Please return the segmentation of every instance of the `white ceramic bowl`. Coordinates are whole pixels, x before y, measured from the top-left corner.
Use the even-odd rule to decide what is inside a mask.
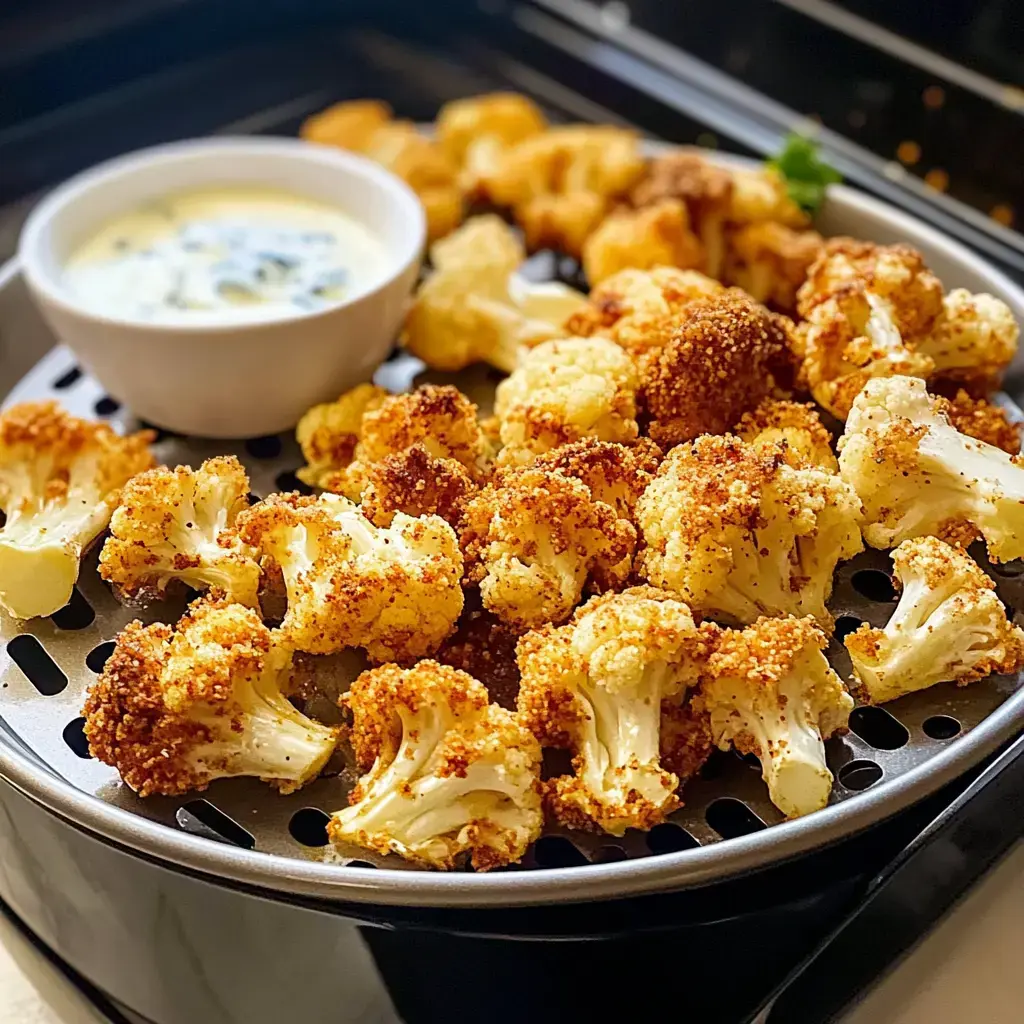
[[[354,384],[368,380],[393,344],[418,273],[425,241],[425,218],[417,197],[401,180],[369,160],[353,154],[292,139],[219,138],[188,141],[146,149],[96,166],[58,187],[31,213],[20,238],[19,257],[27,283],[49,326],[111,394],[144,420],[178,433],[216,438],[242,438],[275,433],[293,426],[310,405],[332,399]],[[383,243],[389,258],[387,276],[372,289],[320,311],[287,313],[261,322],[232,324],[153,323],[97,313],[83,306],[62,283],[62,267],[75,248],[109,219],[169,193],[218,185],[267,186],[335,205],[361,222]]]

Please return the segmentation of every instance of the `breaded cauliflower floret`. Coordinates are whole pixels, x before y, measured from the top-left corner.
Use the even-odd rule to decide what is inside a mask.
[[[408,350],[433,368],[452,373],[476,362],[486,362],[507,373],[515,369],[521,347],[530,347],[559,335],[558,325],[584,298],[560,283],[532,286],[517,278],[516,271],[525,258],[525,250],[510,228],[495,214],[472,218],[452,235],[430,248],[434,270],[418,291],[406,318],[402,340]],[[546,302],[532,301],[539,290]]]
[[[515,209],[516,224],[521,228],[527,249],[532,252],[549,249],[578,259],[584,253],[587,240],[603,221],[608,211],[608,199],[593,191],[575,191],[562,194],[540,194],[521,203]]]
[[[349,647],[363,647],[373,661],[410,660],[431,653],[452,630],[464,604],[460,582],[463,566],[456,535],[448,524],[436,516],[414,518],[396,512],[389,529],[377,528],[347,499],[329,493],[314,499],[292,495],[274,495],[239,515],[237,526],[241,537],[280,567],[287,592],[287,610],[280,629],[294,648],[316,654],[333,653]]]
[[[680,703],[678,698],[662,702],[660,733],[660,761],[663,769],[677,776],[681,787],[698,773],[715,749],[709,716],[695,690],[688,692],[684,701]],[[717,633],[711,623],[702,623],[701,635],[709,650]]]
[[[688,269],[703,268],[704,252],[702,244],[692,229],[686,206],[679,199],[664,199],[655,204],[638,209],[620,208],[604,219],[588,237],[582,247],[582,264],[588,280],[594,286],[625,269],[643,270],[664,265]]]
[[[437,140],[448,156],[465,169],[472,170],[483,148],[499,145],[503,148],[543,132],[547,127],[547,120],[538,106],[525,95],[508,92],[496,92],[448,102],[441,107],[436,120]]]
[[[897,606],[885,629],[874,629],[865,624],[844,639],[856,676],[871,703],[883,703],[942,682],[951,681],[964,685],[994,673],[1010,674],[1024,666],[1024,631],[1008,622],[1006,612],[995,592],[994,583],[966,553],[931,536],[904,541],[891,555],[902,592]]]
[[[854,403],[841,441],[839,462],[842,478],[855,489],[864,507],[864,538],[870,546],[887,549],[911,538],[930,535],[966,543],[979,533],[986,539],[991,560],[1006,561],[1024,556],[1024,468],[1006,452],[956,431],[946,413],[946,400],[929,396],[923,381],[905,376],[870,380]]]
[[[520,682],[520,675],[516,660],[516,646],[524,631],[509,625],[484,608],[463,611],[454,634],[442,643],[435,655],[436,661],[467,673],[486,687],[491,701],[511,710],[515,709]]]
[[[155,464],[148,447],[154,436],[149,430],[122,438],[106,424],[78,419],[67,414],[55,401],[16,404],[0,416],[0,509],[7,518],[0,530],[0,606],[17,618],[25,619],[54,614],[70,601],[84,550],[103,532],[117,503],[119,490],[131,477]]]
[[[740,287],[756,300],[788,313],[795,311],[797,292],[806,279],[808,269],[818,256],[824,243],[822,237],[814,230],[796,230],[779,223],[770,221],[751,224],[730,232],[727,241],[727,255],[721,275],[725,283]]]
[[[300,137],[309,141],[356,151],[363,151],[376,131],[391,121],[393,114],[389,104],[379,100],[365,99],[337,103],[307,118],[300,127]]]
[[[809,222],[808,216],[791,197],[786,179],[776,169],[766,166],[755,168],[735,168],[731,169],[732,185],[727,221],[740,226],[754,223],[773,222],[797,229],[806,227]]]
[[[720,635],[702,676],[699,702],[710,715],[712,732],[718,747],[758,756],[773,805],[791,819],[821,809],[828,801],[833,777],[826,765],[823,740],[846,727],[854,702],[824,657],[825,636],[811,618],[762,618],[743,630],[726,630]]]
[[[1020,455],[1022,422],[1011,420],[1005,408],[982,399],[975,399],[962,389],[958,389],[955,394],[943,408],[952,425],[961,433],[1001,449],[1012,455]]]
[[[241,542],[233,528],[238,514],[248,507],[249,479],[242,464],[233,456],[221,456],[205,461],[197,471],[185,466],[153,469],[133,477],[122,491],[99,562],[99,574],[125,599],[133,600],[161,594],[170,581],[179,580],[192,589],[216,588],[232,600],[257,609],[260,569],[254,552]]]
[[[287,794],[317,777],[335,748],[338,731],[303,716],[287,699],[293,684],[292,654],[276,641],[255,611],[221,600],[202,599],[194,603],[174,629],[160,622],[145,626],[136,620],[123,629],[97,683],[90,689],[84,706],[85,731],[93,757],[116,768],[124,781],[140,795],[176,795],[205,788],[218,777],[258,776]]]
[[[563,444],[586,437],[615,442],[630,442],[638,436],[635,399],[636,372],[632,359],[618,346],[602,337],[564,339],[545,343],[530,351],[512,375],[497,386],[494,410],[499,419],[502,448],[499,460],[504,465],[526,464],[537,455]]]
[[[832,436],[823,424],[813,404],[766,399],[753,412],[745,413],[732,431],[743,440],[750,443],[773,445],[783,441],[792,455],[787,461],[797,469],[802,464],[814,465],[833,473],[838,472],[838,463],[831,446]]]
[[[662,340],[639,359],[640,408],[648,423],[648,434],[665,449],[705,433],[721,433],[729,429],[744,412],[752,410],[779,384],[784,384],[790,369],[786,327],[783,320],[734,289],[720,296],[691,303],[681,313],[663,318],[655,330]]]
[[[346,469],[354,459],[356,447],[361,437],[364,414],[380,405],[389,394],[386,390],[364,382],[341,396],[337,401],[314,406],[303,415],[296,429],[296,437],[307,463],[296,472],[300,480],[312,487],[328,488],[331,480]]]
[[[748,624],[762,615],[809,614],[828,627],[832,619],[826,609],[836,564],[857,554],[863,548],[858,523],[860,506],[853,489],[835,475],[806,463],[798,469],[789,464],[790,454],[784,445],[748,444],[731,435],[705,436],[670,452],[636,508],[644,543],[637,569],[654,585],[678,592],[695,609]]]
[[[544,745],[567,747],[574,752],[573,774],[552,779],[545,784],[548,808],[560,823],[577,828],[599,829],[621,836],[629,826],[649,830],[680,805],[675,793],[680,780],[659,765],[662,702],[677,697],[697,679],[703,639],[686,605],[672,595],[648,586],[595,598],[579,609],[570,624],[556,628],[551,625],[523,637],[517,651],[522,680],[517,704],[520,717]]]
[[[920,340],[918,348],[934,361],[936,376],[966,384],[976,391],[989,392],[999,387],[1004,371],[1016,354],[1019,334],[1019,327],[1009,307],[1001,300],[985,293],[973,294],[960,287],[949,292],[943,302],[943,311],[931,332]]]
[[[511,625],[525,629],[567,619],[588,585],[600,590],[621,587],[630,572],[637,533],[632,525],[618,516],[613,508],[594,498],[587,486],[577,479],[530,467],[502,473],[498,481],[474,496],[466,505],[462,525],[462,540],[468,582],[479,584],[483,605]]]
[[[361,674],[342,700],[353,716],[351,739],[358,767],[364,774],[350,796],[350,807],[335,813],[327,829],[331,840],[340,847],[350,843],[382,854],[395,853],[409,861],[448,871],[466,854],[478,871],[518,862],[541,831],[543,825],[540,791],[540,745],[509,711],[488,702],[487,690],[468,674],[429,660],[407,670],[388,664]]]

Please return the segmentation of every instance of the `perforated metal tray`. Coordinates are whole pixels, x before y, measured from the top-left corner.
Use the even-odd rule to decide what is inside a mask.
[[[132,618],[176,620],[184,602],[171,602],[138,612],[120,606],[96,574],[94,551],[86,560],[74,602],[54,617],[23,624],[0,617],[0,775],[71,821],[148,854],[212,874],[270,888],[334,898],[409,904],[504,904],[601,897],[706,882],[818,846],[885,817],[935,789],[986,755],[1018,728],[1024,714],[1024,679],[995,677],[963,689],[944,684],[886,707],[855,710],[850,734],[828,742],[828,760],[836,779],[829,809],[795,822],[785,822],[768,800],[758,767],[733,754],[717,754],[684,793],[685,807],[649,834],[631,833],[620,840],[552,829],[539,841],[521,868],[498,874],[441,876],[408,869],[401,861],[352,852],[355,864],[323,845],[326,815],[344,805],[349,782],[344,772],[326,777],[286,798],[253,780],[223,781],[193,798],[140,800],[118,781],[115,771],[90,759],[81,732],[80,705],[118,630]],[[302,460],[289,435],[229,444],[161,435],[155,450],[161,461],[196,463],[212,455],[233,451],[246,464],[257,496],[296,486],[294,471]],[[54,396],[76,415],[105,418],[124,430],[137,426],[60,347],[49,353],[15,389],[6,402]],[[832,604],[840,631],[862,621],[884,625],[893,607],[886,554],[869,551],[839,569]],[[402,354],[379,369],[378,383],[398,392],[423,379],[454,381],[486,409],[493,393],[495,374],[479,369],[451,377],[423,374],[419,361]],[[17,310],[24,312],[24,330],[43,331],[13,273],[0,288],[0,331],[18,330]],[[995,578],[1009,607],[1024,609],[1024,585],[1010,566]],[[363,667],[357,658],[333,661],[323,679],[335,690]],[[834,643],[829,655],[844,677],[848,668],[842,644]]]

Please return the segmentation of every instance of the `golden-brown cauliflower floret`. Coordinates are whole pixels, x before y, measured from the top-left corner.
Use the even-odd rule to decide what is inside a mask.
[[[388,394],[386,390],[364,382],[344,394],[337,401],[314,406],[304,414],[296,429],[296,436],[307,464],[296,472],[299,479],[313,487],[329,488],[333,477],[343,473],[354,459],[356,447],[361,437],[364,414],[380,405]]]
[[[548,626],[524,636],[517,650],[522,679],[518,700],[519,716],[543,744],[568,747],[573,753],[574,774],[550,779],[545,785],[548,808],[559,822],[570,827],[596,829],[621,836],[629,826],[649,830],[680,805],[676,792],[680,779],[659,765],[662,702],[678,696],[696,681],[706,643],[687,606],[672,595],[648,586],[596,598],[577,611],[571,623],[561,627]]]
[[[413,518],[396,512],[389,529],[377,528],[347,499],[329,493],[314,499],[290,495],[274,495],[239,515],[237,526],[242,538],[281,568],[289,602],[280,630],[296,649],[318,654],[334,653],[348,647],[363,647],[374,661],[409,660],[431,653],[452,630],[464,604],[460,585],[463,563],[453,529],[439,517]]]
[[[660,734],[660,760],[662,768],[676,776],[682,788],[688,780],[696,776],[715,749],[709,716],[696,695],[696,691],[690,691],[682,703],[676,698],[662,702]],[[701,633],[708,645],[709,652],[716,633],[711,623],[704,623],[701,627]]]
[[[721,278],[728,284],[740,287],[756,300],[788,313],[795,311],[797,292],[806,279],[808,269],[820,253],[823,243],[822,237],[814,230],[796,230],[780,223],[768,221],[745,226],[729,232],[727,247],[728,252]]]
[[[222,456],[205,461],[197,471],[185,466],[153,469],[133,477],[124,488],[110,524],[110,537],[105,542],[99,562],[100,575],[125,599],[136,599],[159,595],[171,581],[178,580],[194,589],[214,588],[223,591],[229,599],[257,609],[260,571],[254,552],[241,542],[233,527],[238,514],[248,507],[249,480],[242,464],[233,456]]]
[[[526,96],[517,93],[497,92],[452,101],[442,106],[437,116],[436,127],[438,141],[450,158],[463,167],[473,167],[473,150],[482,143],[489,144],[495,140],[507,146],[543,132],[547,126],[546,118],[538,106]]]
[[[814,465],[833,473],[838,472],[838,463],[832,448],[832,435],[824,426],[813,404],[767,399],[755,410],[745,414],[732,431],[745,442],[773,445],[783,441],[793,458],[786,458],[795,469],[802,464]]]
[[[514,710],[520,683],[520,675],[516,659],[516,646],[524,630],[512,627],[487,610],[480,608],[466,609],[460,619],[455,633],[442,643],[435,656],[437,661],[465,672],[481,682],[486,687],[490,700],[510,710]]]
[[[530,285],[518,279],[515,272],[525,258],[525,252],[510,228],[496,215],[485,215],[469,219],[458,231],[430,248],[434,271],[418,291],[406,319],[402,341],[409,351],[435,369],[454,372],[476,362],[486,362],[508,373],[515,369],[520,349],[559,336],[558,324],[584,301],[582,296],[562,284]],[[534,301],[539,292],[545,302]]]
[[[772,167],[763,166],[758,168],[735,168],[731,170],[732,186],[727,220],[737,226],[765,222],[774,222],[793,228],[805,228],[809,222],[808,216],[790,196],[786,179]]]
[[[148,430],[123,438],[105,424],[70,417],[56,402],[28,402],[13,406],[0,416],[0,509],[7,519],[0,529],[0,605],[15,617],[25,619],[54,614],[70,600],[84,550],[100,535],[109,522],[120,488],[134,475],[151,467],[154,461],[148,447],[154,435]]]
[[[704,265],[704,253],[702,244],[692,229],[686,206],[678,199],[664,199],[655,204],[638,209],[620,208],[604,219],[582,246],[582,264],[588,280],[593,286],[626,269],[644,270],[664,265],[688,269],[699,268]]]
[[[854,702],[822,654],[827,639],[811,618],[761,618],[745,629],[721,631],[703,673],[698,703],[709,713],[714,740],[722,750],[731,748],[759,757],[771,800],[788,817],[797,817],[822,808],[828,801],[833,777],[826,764],[823,740],[846,727]]]
[[[521,229],[528,250],[532,252],[548,249],[578,258],[584,253],[587,239],[601,223],[607,213],[609,202],[603,195],[590,191],[576,191],[562,194],[553,193],[538,195],[517,205],[515,213],[516,222]]]
[[[639,358],[641,410],[648,423],[648,434],[665,449],[705,433],[721,433],[729,429],[744,412],[754,409],[779,384],[785,384],[790,361],[785,322],[735,289],[718,297],[694,302],[685,307],[681,313],[662,318],[656,329],[660,342]]]
[[[85,730],[92,756],[116,768],[124,781],[141,795],[173,795],[204,789],[218,777],[258,776],[287,794],[317,777],[335,748],[338,731],[305,717],[288,700],[295,674],[290,650],[276,642],[255,611],[221,600],[202,599],[194,603],[174,629],[160,622],[145,627],[137,620],[123,629],[97,683],[90,690],[84,706]]]
[[[540,746],[510,711],[489,703],[486,689],[469,675],[433,661],[423,661],[407,671],[391,664],[362,673],[342,700],[353,716],[351,739],[358,767],[364,774],[350,796],[350,807],[335,813],[327,829],[331,840],[343,850],[350,843],[382,854],[395,853],[409,861],[448,871],[466,854],[476,869],[484,870],[518,862],[541,832]]]
[[[300,136],[309,141],[356,151],[363,151],[376,131],[391,121],[393,115],[390,106],[381,100],[364,99],[337,103],[306,119],[300,129]]]
[[[502,445],[499,461],[505,465],[525,465],[538,454],[583,437],[594,437],[600,440],[629,443],[638,436],[635,399],[636,371],[632,360],[619,346],[601,337],[563,339],[544,343],[525,355],[519,367],[496,389],[495,412],[499,419]]]
[[[943,408],[952,425],[961,433],[1001,449],[1012,455],[1020,455],[1022,422],[1011,420],[1005,408],[982,399],[975,399],[962,389],[958,389]]]
[[[853,489],[836,476],[808,463],[794,469],[786,447],[778,444],[747,444],[732,436],[703,436],[670,452],[636,508],[644,544],[637,568],[652,584],[678,592],[694,609],[747,624],[762,615],[809,614],[827,626],[832,622],[826,608],[836,564],[857,554],[863,548],[858,521],[861,506]]]
[[[891,555],[902,593],[898,604],[884,630],[864,625],[844,639],[856,676],[870,701],[880,704],[948,680],[964,685],[995,673],[1012,673],[1024,666],[1024,631],[1008,622],[1006,612],[995,591],[995,584],[966,553],[930,536],[904,541]]]
[[[472,498],[466,506],[462,526],[462,541],[468,582],[479,584],[483,605],[506,622],[523,629],[566,620],[589,584],[599,590],[621,587],[630,572],[636,537],[634,526],[618,517],[614,509],[593,497],[588,487],[577,479],[530,467],[502,473],[499,480]]]

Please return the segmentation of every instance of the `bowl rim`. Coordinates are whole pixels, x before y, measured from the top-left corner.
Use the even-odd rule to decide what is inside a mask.
[[[402,179],[377,163],[357,153],[289,137],[214,136],[192,138],[135,150],[95,164],[60,183],[32,209],[19,234],[17,256],[24,277],[35,300],[98,325],[133,330],[159,336],[190,334],[215,335],[263,331],[316,320],[337,314],[340,310],[363,303],[391,287],[422,259],[427,241],[426,213],[417,195]],[[332,166],[339,171],[366,179],[406,209],[410,229],[408,239],[396,248],[387,247],[389,270],[373,287],[315,310],[288,310],[259,320],[241,321],[148,321],[130,316],[99,312],[79,301],[47,268],[41,255],[44,239],[55,218],[75,203],[86,202],[92,190],[113,180],[123,179],[157,164],[191,156],[214,157],[225,154],[257,159],[264,156],[283,157],[302,163]]]

